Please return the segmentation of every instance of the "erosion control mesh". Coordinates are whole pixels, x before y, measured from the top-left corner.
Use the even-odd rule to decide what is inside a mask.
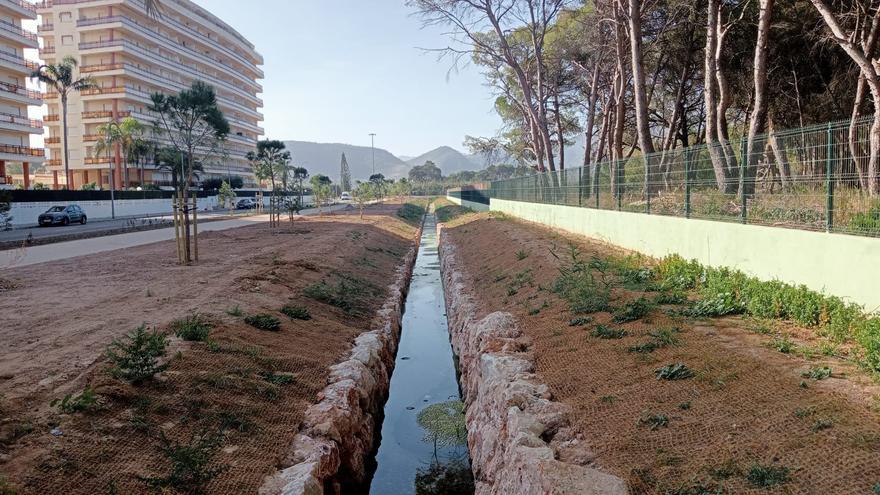
[[[701,320],[669,316],[683,306],[652,304],[646,315],[639,317],[638,303],[619,309],[643,296],[652,302],[657,293],[622,288],[630,283],[611,275],[611,305],[618,311],[573,315],[568,304],[553,291],[570,240],[539,227],[479,214],[469,222],[447,230],[444,242],[454,242],[471,279],[483,314],[498,310],[511,311],[533,342],[538,375],[550,388],[555,397],[571,407],[571,419],[593,453],[597,466],[626,480],[635,494],[798,493],[810,494],[871,493],[880,478],[880,417],[871,408],[871,386],[860,387],[855,380],[862,375],[852,364],[833,359],[811,361],[775,350],[771,336],[755,335],[740,318]],[[604,259],[615,253],[607,247],[574,239],[583,260]],[[824,377],[823,365],[833,369],[831,378]]]
[[[86,380],[99,399],[91,410],[62,415],[51,412],[46,422],[36,421],[34,431],[7,445],[0,443],[0,453],[9,452],[12,462],[0,466],[0,473],[22,494],[56,495],[155,493],[151,485],[168,493],[253,494],[285,458],[305,412],[327,383],[328,368],[346,355],[357,335],[369,329],[374,313],[385,299],[390,276],[399,267],[416,231],[390,213],[382,217],[310,220],[272,234],[263,226],[248,233],[215,233],[203,240],[203,252],[253,250],[237,262],[249,264],[246,273],[235,278],[208,311],[202,308],[212,326],[206,342],[184,342],[174,337],[168,347],[169,368],[157,379],[135,387],[109,376],[104,358],[92,367]],[[269,314],[281,321],[278,331],[261,330],[245,323],[246,315]],[[306,295],[306,287],[325,282],[336,298],[330,302]],[[281,310],[287,304],[308,309],[309,319],[287,317]],[[270,238],[261,246],[236,246],[235,240],[258,239],[257,233]],[[49,399],[40,397],[33,402],[45,407]],[[206,477],[206,483],[195,483],[193,475]],[[158,329],[173,335],[170,324]],[[27,411],[4,412],[26,417]]]

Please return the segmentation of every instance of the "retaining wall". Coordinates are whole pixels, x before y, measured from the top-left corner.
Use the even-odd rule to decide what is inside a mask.
[[[524,336],[511,313],[495,312],[482,317],[478,315],[469,275],[464,273],[457,259],[456,248],[444,239],[440,225],[440,259],[451,342],[459,359],[460,379],[465,403],[469,450],[477,495],[524,495],[543,494],[626,495],[628,491],[624,481],[593,467],[590,450],[570,427],[568,407],[553,400],[547,386],[539,381],[535,373],[529,338]]]
[[[389,296],[374,321],[372,330],[358,336],[348,359],[332,367],[328,381],[329,385],[320,393],[318,402],[308,408],[287,458],[277,472],[267,478],[259,491],[259,495],[316,495],[358,492],[367,480],[366,460],[375,452],[376,427],[388,394],[395,356],[400,337],[403,308],[418,250],[421,228],[413,244],[389,289]]]
[[[490,209],[489,205],[481,203],[465,200],[450,195],[446,195],[447,199],[452,202],[458,205],[466,207],[478,212],[489,211]]]
[[[777,279],[784,282],[805,285],[811,289],[838,296],[864,306],[870,312],[880,309],[880,239],[847,235],[685,218],[493,199],[489,208],[525,220],[596,239],[654,257],[676,254],[712,267],[731,267],[765,280]]]

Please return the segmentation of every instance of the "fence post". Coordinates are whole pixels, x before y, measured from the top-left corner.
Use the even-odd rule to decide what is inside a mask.
[[[747,139],[741,138],[740,174],[739,184],[741,199],[741,223],[746,224],[747,222],[747,199],[745,177],[747,166],[748,157],[746,156],[747,152]]]
[[[650,182],[651,182],[649,161],[649,157],[646,153],[644,156],[643,154],[643,159],[645,170],[644,176],[645,178],[645,186],[646,208],[646,213],[649,214],[651,213],[651,199]]]
[[[593,167],[593,178],[594,184],[591,184],[595,198],[595,205],[596,209],[600,209],[600,192],[601,188],[599,172],[601,171],[599,162]]]
[[[833,216],[834,212],[834,196],[833,165],[833,139],[832,124],[829,122],[827,126],[826,137],[826,232],[833,232],[834,222]]]
[[[619,212],[622,208],[622,199],[623,185],[622,183],[623,175],[621,172],[621,164],[619,159],[615,166],[616,188],[617,209]]]
[[[685,149],[684,164],[685,199],[685,218],[690,218],[691,214],[691,192],[690,169],[691,149]]]

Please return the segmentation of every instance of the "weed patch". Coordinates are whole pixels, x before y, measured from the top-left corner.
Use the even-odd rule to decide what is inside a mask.
[[[106,356],[114,366],[109,370],[113,376],[127,380],[133,383],[139,383],[166,369],[168,364],[160,364],[158,359],[166,354],[167,337],[154,331],[148,332],[144,324],[121,340],[115,340],[107,347]]]
[[[645,298],[642,297],[634,301],[632,301],[617,309],[613,313],[613,321],[617,323],[624,323],[638,320],[649,314],[654,307],[652,303]]]
[[[655,374],[658,379],[669,380],[679,380],[691,378],[694,376],[694,372],[685,365],[681,363],[674,363],[655,370]]]
[[[173,321],[171,327],[177,336],[183,340],[201,342],[205,341],[208,337],[212,326],[203,315],[197,313],[187,317]]]
[[[524,250],[518,250],[516,253],[516,258],[521,261],[526,259],[527,258],[528,258],[530,253]]]
[[[310,320],[311,318],[310,312],[308,308],[300,306],[290,305],[286,305],[281,309],[281,313],[287,316],[292,319],[305,320]]]
[[[411,223],[420,223],[425,214],[425,207],[411,203],[406,203],[400,207],[397,212],[397,216]]]
[[[245,322],[257,329],[269,331],[279,331],[281,322],[277,317],[269,314],[258,314],[245,317]]]
[[[303,290],[303,295],[341,309],[350,314],[355,314],[360,312],[364,304],[364,298],[377,296],[380,292],[377,288],[370,283],[352,276],[336,273],[335,276],[337,280],[335,284],[329,283],[325,280],[306,286]]]
[[[50,403],[50,407],[58,407],[59,411],[65,414],[71,414],[79,412],[96,410],[99,404],[98,397],[90,387],[86,387],[83,391],[76,395],[70,394],[65,395],[62,399],[55,399]]]
[[[169,473],[160,477],[145,477],[141,478],[148,486],[162,490],[173,489],[183,493],[200,494],[204,493],[204,486],[224,471],[227,467],[214,465],[213,459],[221,443],[222,436],[205,434],[194,435],[187,444],[170,441],[162,432],[160,436],[161,445],[159,450],[171,465]]]
[[[686,293],[677,290],[675,291],[665,291],[660,293],[655,297],[654,302],[655,304],[664,305],[676,305],[685,304],[688,300]]]
[[[669,423],[669,419],[666,415],[660,414],[651,414],[643,416],[639,420],[639,424],[645,426],[649,427],[650,430],[653,431],[663,427],[667,427]]]
[[[753,487],[768,488],[784,484],[790,481],[791,469],[783,466],[773,466],[767,465],[755,464],[751,466],[746,474],[746,479]]]
[[[229,308],[226,311],[227,314],[234,317],[241,317],[243,314],[243,312],[238,304],[234,306]]]
[[[570,310],[575,313],[591,313],[607,310],[610,302],[610,293],[607,287],[600,287],[592,273],[590,264],[581,259],[579,250],[572,244],[569,251],[569,260],[559,267],[560,276],[556,279],[552,287],[552,291],[559,295],[569,303]],[[556,252],[550,251],[553,256],[560,259]]]
[[[591,323],[594,319],[588,316],[582,317],[576,317],[570,320],[569,325],[573,327],[576,326],[584,326]]]
[[[826,379],[832,376],[832,369],[826,366],[821,367],[810,367],[808,370],[801,373],[801,377],[806,378],[812,379],[817,381]]]
[[[627,332],[622,329],[613,329],[604,325],[597,325],[591,332],[591,336],[603,339],[620,339],[626,336]]]

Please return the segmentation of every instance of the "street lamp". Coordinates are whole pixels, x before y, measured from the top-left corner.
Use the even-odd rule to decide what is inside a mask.
[[[374,139],[376,135],[375,133],[370,133],[369,135],[371,138],[371,143],[372,165],[372,173],[374,176],[376,172],[375,169],[375,154]]]

